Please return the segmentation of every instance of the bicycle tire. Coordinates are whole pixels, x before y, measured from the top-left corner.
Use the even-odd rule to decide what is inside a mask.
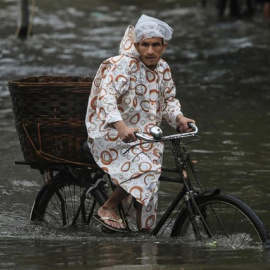
[[[209,231],[203,223],[201,218],[197,213],[195,219],[201,235],[201,240],[208,245],[215,245],[227,247],[238,248],[253,247],[266,243],[269,238],[267,231],[261,220],[253,210],[242,201],[230,195],[224,194],[216,194],[195,199],[196,203],[202,214],[212,235],[210,235]],[[172,229],[171,236],[180,236],[189,239],[196,239],[195,235],[191,225],[187,209],[185,207],[179,214]]]
[[[81,205],[81,201],[82,196],[85,191],[87,186],[87,182],[83,179],[76,179],[71,175],[65,175],[51,180],[45,185],[43,187],[39,193],[32,209],[31,218],[32,221],[40,221],[52,227],[58,228],[59,227],[78,226],[90,224],[91,216],[87,216],[91,210],[91,209],[95,207],[95,200],[93,196],[89,195]],[[78,213],[78,209],[81,206],[83,210]]]

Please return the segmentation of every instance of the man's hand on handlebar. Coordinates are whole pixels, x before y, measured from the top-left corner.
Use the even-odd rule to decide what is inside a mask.
[[[192,130],[192,129],[188,124],[189,122],[190,124],[190,122],[195,124],[195,120],[185,117],[183,115],[179,115],[176,117],[176,121],[178,128],[177,126],[177,131],[179,132],[183,132],[183,133],[187,132],[191,132]]]
[[[130,143],[137,140],[136,136],[135,135],[136,132],[139,132],[139,129],[137,128],[130,127],[126,125],[123,121],[120,121],[113,123],[113,125],[117,130],[120,137],[122,141],[126,143]]]

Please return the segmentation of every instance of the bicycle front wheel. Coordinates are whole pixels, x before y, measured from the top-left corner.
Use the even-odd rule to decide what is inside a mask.
[[[31,217],[31,221],[40,221],[47,224],[48,226],[56,228],[58,227],[77,226],[89,224],[92,216],[95,209],[96,201],[92,196],[88,196],[82,201],[87,185],[86,181],[82,179],[76,179],[69,175],[65,175],[51,180],[43,187],[37,197],[32,210]]]
[[[260,245],[268,240],[268,234],[266,228],[253,210],[243,202],[233,196],[222,194],[217,194],[196,199],[196,201],[199,211],[194,210],[196,214],[195,220],[200,234],[200,238],[209,245],[217,245],[227,247],[237,248],[252,247]],[[187,209],[183,209],[180,213],[176,220],[170,236],[179,236],[192,240],[196,239],[193,228],[191,224]],[[199,213],[200,210],[201,216]]]

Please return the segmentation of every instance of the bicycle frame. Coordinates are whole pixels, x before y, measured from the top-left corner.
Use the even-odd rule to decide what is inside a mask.
[[[162,216],[155,227],[152,231],[151,235],[157,235],[161,228],[162,228],[166,221],[183,198],[185,199],[185,204],[187,208],[190,215],[191,222],[196,236],[199,238],[199,232],[197,228],[196,223],[194,219],[193,209],[193,205],[195,202],[193,192],[191,189],[191,183],[187,172],[187,168],[189,168],[200,187],[201,191],[204,191],[196,176],[194,168],[189,155],[184,147],[181,151],[180,140],[181,139],[177,139],[171,138],[172,151],[175,159],[176,169],[172,170],[166,170],[180,174],[178,180],[171,181],[165,178],[165,181],[174,182],[178,182],[183,184],[183,187]],[[161,175],[160,181],[164,181],[164,179]],[[165,167],[162,171],[166,171]]]
[[[150,234],[157,235],[160,230],[179,203],[184,199],[185,204],[188,211],[189,216],[193,229],[195,235],[197,239],[201,238],[200,232],[196,223],[194,209],[200,217],[203,222],[207,232],[211,237],[212,235],[211,231],[209,228],[205,220],[196,203],[194,196],[194,191],[192,187],[191,182],[187,170],[188,168],[191,172],[196,182],[199,186],[201,192],[201,196],[205,196],[203,188],[198,179],[195,172],[193,165],[191,161],[190,156],[184,145],[182,151],[181,146],[181,139],[184,138],[194,136],[198,133],[198,129],[193,123],[189,123],[193,131],[188,133],[178,134],[162,137],[159,129],[155,129],[151,134],[153,138],[138,134],[137,137],[146,141],[165,141],[170,140],[172,147],[172,152],[175,158],[176,170],[169,170],[179,174],[179,180],[173,181],[174,182],[178,182],[183,184],[182,188],[171,204],[163,215],[160,219],[155,227]],[[165,180],[161,175],[160,181]],[[166,181],[170,181],[170,179],[166,179]],[[208,193],[212,194],[213,192]]]
[[[187,134],[179,134],[167,136],[156,139],[156,138],[143,135],[135,134],[140,138],[146,141],[156,142],[157,141],[170,141],[172,146],[172,150],[175,160],[176,168],[167,168],[163,167],[161,171],[168,172],[172,172],[178,175],[174,178],[161,175],[159,180],[162,182],[172,182],[182,184],[183,186],[168,208],[158,221],[151,233],[153,235],[157,235],[177,206],[183,199],[188,210],[195,235],[199,238],[199,233],[194,216],[194,209],[198,211],[194,197],[194,193],[187,171],[189,168],[201,190],[204,191],[196,176],[194,168],[190,158],[190,156],[184,145],[182,151],[181,146],[181,139],[190,136],[195,136],[198,130],[196,126],[193,126],[194,131]],[[86,179],[88,183],[81,197],[81,202],[74,217],[72,224],[75,224],[81,211],[85,217],[84,201],[90,193],[95,199],[95,203],[88,216],[85,220],[85,224],[89,224],[97,201],[101,205],[106,202],[105,196],[102,190],[102,186],[108,182],[103,179],[108,175],[102,172],[97,168],[92,169],[95,173],[95,177],[88,175],[89,171],[85,166],[75,166],[75,171],[73,170],[73,166],[68,165],[61,168],[61,164],[51,166],[47,172],[51,179],[53,179],[54,172],[59,172],[62,178],[66,174],[72,174],[73,177],[77,179]],[[126,221],[126,217],[122,206],[119,207],[120,215]],[[80,167],[80,173],[76,172]],[[128,222],[126,222],[127,226]]]

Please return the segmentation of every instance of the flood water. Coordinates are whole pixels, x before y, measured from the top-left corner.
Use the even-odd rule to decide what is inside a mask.
[[[187,270],[208,269],[270,269],[270,251],[262,248],[234,250],[220,247],[209,247],[174,239],[142,236],[114,236],[92,233],[90,229],[75,231],[71,229],[51,230],[30,223],[29,216],[34,199],[43,182],[39,173],[26,166],[15,165],[14,161],[23,159],[15,127],[11,103],[7,85],[8,81],[24,77],[46,75],[66,75],[93,76],[101,61],[117,53],[120,40],[127,26],[135,23],[139,16],[143,13],[163,19],[171,25],[174,30],[174,36],[164,56],[171,67],[184,114],[195,119],[200,130],[201,140],[189,148],[198,161],[197,168],[199,176],[205,187],[219,187],[224,192],[233,194],[248,203],[260,216],[267,228],[270,228],[270,152],[270,95],[269,82],[270,60],[270,26],[263,19],[259,8],[253,18],[231,19],[227,16],[221,20],[216,20],[212,1],[208,1],[209,5],[206,9],[202,9],[197,1],[172,0],[164,1],[116,1],[81,1],[37,1],[34,17],[34,35],[26,40],[15,39],[18,11],[17,0],[2,0],[0,5],[0,207],[0,269],[183,269]],[[174,184],[162,184],[160,209],[168,203],[175,188]],[[171,165],[170,151],[166,150],[165,164]],[[174,131],[166,127],[167,132]]]

